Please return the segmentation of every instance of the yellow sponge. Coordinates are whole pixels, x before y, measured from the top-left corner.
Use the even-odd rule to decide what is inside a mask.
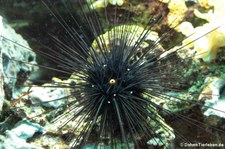
[[[169,13],[167,17],[167,25],[172,28],[178,29],[180,29],[175,26],[178,26],[185,16],[185,12],[187,11],[187,7],[185,3],[185,0],[159,0],[159,1],[164,3],[168,3]]]
[[[201,26],[194,28],[190,22],[184,22],[179,26],[179,30],[186,36],[191,36],[189,37],[183,41],[184,46],[188,44],[189,47],[194,47],[195,52],[196,50],[195,58],[202,58],[204,62],[211,62],[216,59],[217,53],[220,47],[224,47],[225,45],[225,10],[224,12],[225,5],[225,1],[223,0],[218,0],[216,1],[212,0],[208,0],[208,2],[209,6],[213,6],[215,10],[209,10],[208,13],[202,13],[197,10],[198,9],[194,10],[195,17],[196,16],[205,20],[209,22]]]

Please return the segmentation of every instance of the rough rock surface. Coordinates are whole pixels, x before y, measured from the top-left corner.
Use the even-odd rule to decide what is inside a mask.
[[[4,98],[5,94],[4,96],[3,80],[3,68],[2,53],[2,41],[1,43],[2,37],[1,39],[2,34],[3,30],[2,32],[3,26],[3,22],[2,24],[3,19],[0,15],[0,112],[1,114],[3,103]]]
[[[204,112],[204,115],[209,116],[217,116],[223,118],[225,118],[225,113],[223,111],[225,110],[223,110],[225,106],[225,99],[224,95],[225,93],[224,89],[225,83],[225,76],[222,76],[224,77],[214,79],[212,83],[208,85],[211,90],[211,98],[205,101],[205,106],[208,107],[213,107],[208,109]]]
[[[12,130],[8,130],[4,133],[7,134],[4,136],[0,135],[0,148],[4,148],[11,149],[15,148],[20,149],[38,149],[40,148],[26,142],[27,139],[32,137],[36,132],[40,132],[43,131],[43,128],[37,124],[32,123],[28,121],[19,121]]]
[[[5,21],[1,21],[0,23],[1,39],[0,49],[2,49],[3,70],[4,85],[5,93],[7,98],[12,98],[16,96],[17,89],[28,79],[32,71],[34,71],[38,68],[32,64],[36,64],[36,54],[32,51],[27,42],[10,27]]]

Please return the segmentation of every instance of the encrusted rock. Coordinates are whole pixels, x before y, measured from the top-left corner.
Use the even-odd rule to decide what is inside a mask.
[[[32,137],[36,132],[40,132],[43,131],[43,127],[42,127],[37,124],[32,123],[28,121],[19,121],[12,130],[10,130],[6,131],[6,136],[1,136],[0,134],[0,148],[12,148],[23,149],[27,148],[32,149],[38,149],[39,147],[34,146],[36,145],[28,144],[26,141],[27,139]]]
[[[2,41],[1,43],[3,30],[3,25],[2,21],[3,23],[3,19],[0,15],[0,112],[1,114],[3,103],[4,97],[5,95],[3,85],[4,85],[3,80],[3,68],[2,53]]]
[[[219,78],[213,78],[211,83],[207,86],[203,90],[200,97],[201,98],[205,97],[207,94],[207,97],[205,101],[205,106],[206,110],[204,111],[204,115],[209,116],[216,116],[221,118],[225,118],[225,113],[222,111],[224,111],[225,103],[225,96],[224,98],[225,93],[224,89],[225,85],[225,76],[223,76]],[[208,108],[209,107],[211,108]]]
[[[17,89],[28,79],[31,73],[32,72],[36,70],[38,68],[33,64],[37,64],[36,59],[36,55],[31,49],[26,41],[21,36],[16,33],[14,29],[13,29],[4,21],[0,21],[1,40],[0,49],[2,49],[3,70],[3,74],[5,89],[6,96],[7,98],[11,98],[16,96]]]

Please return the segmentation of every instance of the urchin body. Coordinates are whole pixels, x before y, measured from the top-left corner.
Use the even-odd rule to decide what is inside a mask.
[[[99,138],[111,138],[111,142],[113,147],[117,145],[112,143],[116,140],[122,139],[123,143],[129,142],[133,142],[132,140],[137,138],[133,137],[144,130],[141,130],[146,128],[140,125],[146,125],[146,118],[150,116],[150,111],[147,110],[148,100],[143,97],[143,93],[147,90],[145,83],[149,81],[149,74],[148,76],[144,73],[148,71],[149,67],[144,68],[144,64],[143,61],[134,61],[133,58],[134,55],[129,54],[134,47],[129,47],[122,42],[124,41],[116,41],[122,43],[120,44],[124,46],[114,46],[113,49],[107,50],[111,52],[99,54],[89,58],[92,59],[92,65],[87,66],[87,68],[84,72],[85,75],[83,92],[85,95],[83,100],[85,101],[82,106],[90,112],[90,116],[94,119],[92,119],[91,130],[94,125],[98,125],[102,129],[98,131]],[[139,123],[134,122],[139,116]],[[134,136],[128,139],[126,138],[133,135]]]
[[[82,81],[76,85],[80,88],[79,91],[82,95],[82,98],[77,106],[81,108],[82,114],[86,115],[82,121],[86,122],[85,128],[87,128],[73,146],[83,146],[88,143],[97,143],[96,147],[101,142],[108,144],[113,148],[117,148],[123,144],[128,148],[130,143],[132,143],[139,148],[140,144],[145,144],[150,139],[156,137],[160,138],[161,145],[166,146],[165,137],[163,140],[160,134],[155,132],[158,128],[157,123],[164,128],[170,128],[163,121],[163,119],[158,115],[156,105],[151,102],[150,92],[156,88],[160,87],[160,81],[156,77],[159,70],[157,61],[153,55],[144,56],[148,52],[140,54],[140,47],[137,41],[137,45],[132,45],[126,44],[133,39],[125,38],[127,34],[123,34],[122,39],[111,40],[110,46],[107,48],[101,45],[100,46],[101,52],[94,51],[89,55],[87,63],[84,69],[79,73],[83,75],[81,79]],[[93,135],[98,135],[94,142],[92,142],[90,136]],[[168,136],[173,136],[173,131],[170,129]],[[151,124],[153,120],[156,124]]]

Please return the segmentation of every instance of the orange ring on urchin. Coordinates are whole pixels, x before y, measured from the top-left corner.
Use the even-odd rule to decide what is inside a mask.
[[[114,85],[116,82],[116,80],[114,79],[110,79],[109,82],[110,85]]]

